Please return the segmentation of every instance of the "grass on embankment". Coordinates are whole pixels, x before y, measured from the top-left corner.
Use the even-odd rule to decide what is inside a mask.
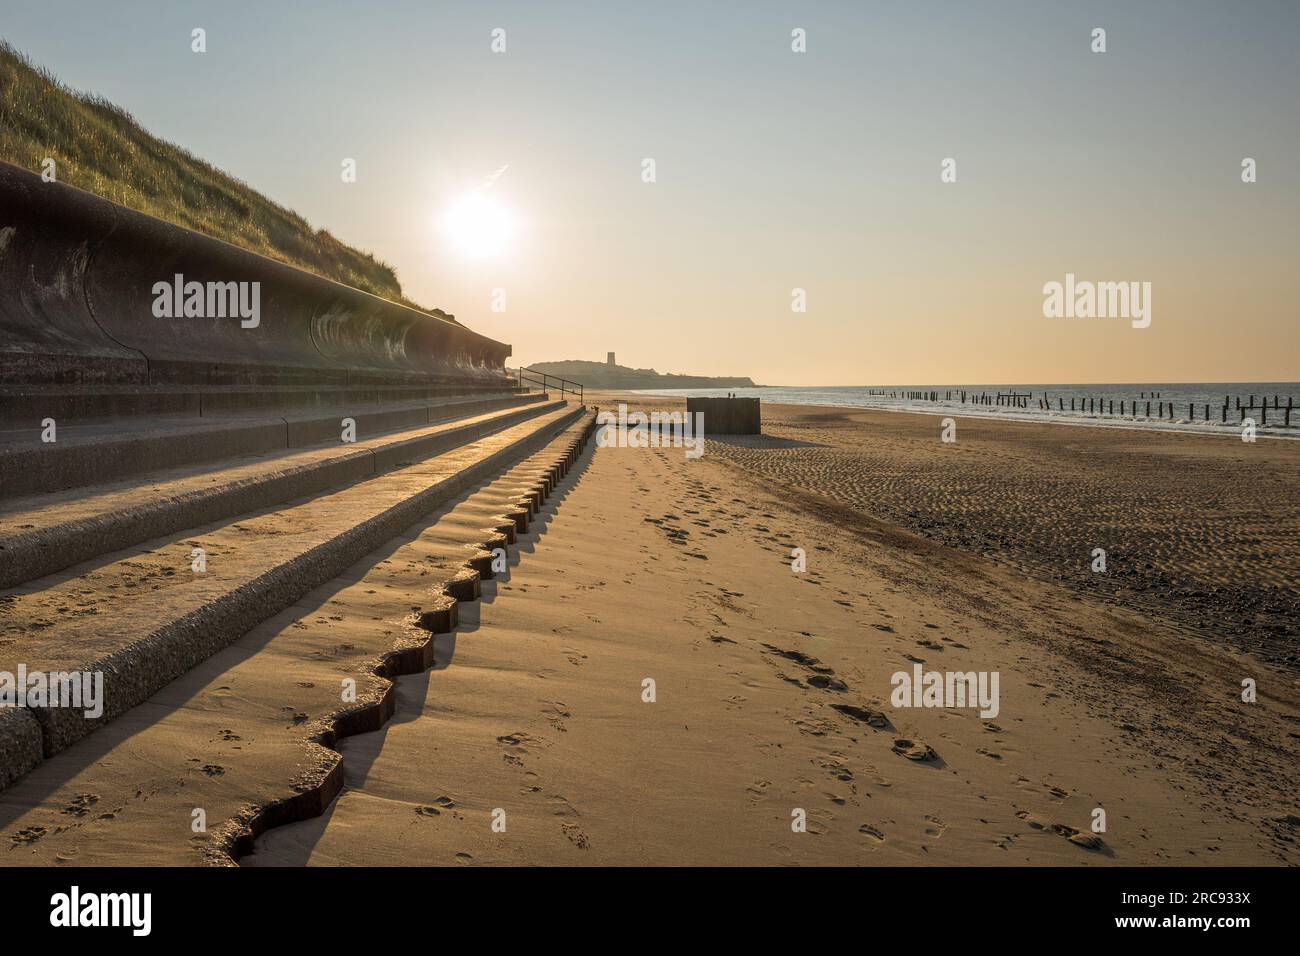
[[[187,151],[147,133],[125,110],[96,95],[76,93],[0,38],[0,159],[40,174],[45,158],[54,159],[57,179],[120,204],[371,293],[407,304],[393,268],[369,255],[342,243],[325,230],[313,230],[306,220]]]

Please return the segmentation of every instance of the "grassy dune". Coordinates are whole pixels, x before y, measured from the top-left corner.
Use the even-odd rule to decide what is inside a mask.
[[[55,160],[58,180],[143,212],[388,299],[415,305],[404,298],[394,269],[369,254],[346,245],[324,230],[314,230],[302,216],[281,206],[180,147],[160,140],[143,129],[126,111],[96,95],[76,93],[0,39],[0,159],[39,173],[47,156]]]

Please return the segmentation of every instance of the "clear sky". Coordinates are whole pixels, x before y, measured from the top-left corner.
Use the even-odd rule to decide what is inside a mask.
[[[149,130],[194,152],[397,268],[406,294],[514,347],[516,360],[602,359],[613,349],[622,364],[688,373],[749,375],[766,384],[1300,380],[1300,2],[842,2],[374,0],[151,0],[0,0],[0,34],[74,88],[97,92],[127,109]],[[1126,319],[1045,319],[1043,285],[1069,273],[1082,280],[1151,282],[1151,327],[1135,330]],[[468,195],[483,197],[514,224],[505,247],[476,250],[446,227],[447,212]],[[192,28],[207,30],[207,53],[190,52]],[[1257,160],[1258,182],[1241,182],[1242,158]],[[341,181],[343,158],[357,159],[358,182]],[[941,161],[956,159],[957,182],[940,182]],[[791,312],[792,289],[806,289],[807,312]],[[1094,27],[1106,29],[1106,53],[1092,53]],[[793,29],[805,29],[807,53],[791,51]],[[656,160],[656,182],[641,181],[644,158]],[[505,30],[505,53],[492,52],[493,29]],[[505,289],[505,312],[493,312],[493,289]]]

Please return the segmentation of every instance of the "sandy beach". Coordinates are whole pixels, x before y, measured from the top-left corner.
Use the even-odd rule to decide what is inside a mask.
[[[942,447],[929,416],[769,406],[762,437],[712,439],[698,461],[675,449],[588,449],[511,551],[511,567],[460,608],[460,627],[435,641],[433,668],[394,680],[392,718],[381,729],[340,740],[337,755],[309,741],[321,692],[393,644],[427,550],[454,521],[483,524],[512,480],[481,487],[94,736],[51,759],[0,796],[0,822],[11,841],[3,863],[213,863],[224,826],[341,762],[344,790],[319,816],[266,831],[242,865],[608,864],[1085,865],[1294,863],[1300,712],[1294,672],[1278,646],[1295,616],[1296,501],[1278,495],[1300,459],[1294,442],[1238,448],[1219,438],[1126,435],[1044,425],[960,421],[957,447]],[[922,670],[998,672],[1001,692],[996,716],[961,707],[896,707],[891,699],[893,674]],[[1087,558],[1093,544],[1109,545],[1111,574],[1093,575]],[[666,408],[665,401],[610,393],[588,401]],[[209,834],[192,834],[187,824],[192,806],[208,808]],[[388,694],[386,680],[368,675],[364,696]],[[1258,701],[1241,702],[1242,679],[1257,681]],[[1190,506],[1216,492],[1223,511]],[[806,553],[806,572],[791,570],[793,548]],[[1198,609],[1183,604],[1196,589],[1210,595]]]
[[[1293,863],[1295,831],[1286,793],[1295,785],[1298,715],[1293,676],[1115,601],[902,531],[872,514],[780,484],[782,475],[825,474],[800,443],[850,455],[842,440],[919,443],[928,423],[899,415],[842,416],[830,410],[771,408],[769,438],[713,441],[700,461],[685,462],[679,450],[601,450],[532,554],[489,597],[446,671],[400,681],[398,713],[388,730],[342,743],[348,789],[323,817],[269,833],[249,864],[425,863],[1018,864]],[[915,664],[1001,671],[1004,705],[994,720],[957,710],[900,710],[889,707],[890,674]],[[1234,698],[1243,675],[1257,675],[1267,697],[1249,708]],[[1062,440],[1088,447],[1088,436],[1056,429],[1020,457]],[[790,573],[788,553],[801,545],[810,554],[807,576]],[[1091,813],[1106,808],[1108,831],[1089,849]],[[877,477],[864,468],[851,495],[870,496]],[[791,832],[791,814],[807,811],[808,833]],[[994,462],[1015,439],[994,433]],[[641,699],[643,678],[655,679],[656,702]],[[505,834],[488,826],[494,810],[505,812]],[[933,750],[932,760],[908,759],[920,746]],[[972,428],[970,445],[990,440]]]
[[[1286,929],[1289,872],[1300,865],[1300,196],[1296,101],[1300,4],[1062,4],[656,3],[367,4],[173,4],[14,3],[0,26],[0,880],[0,910],[22,940],[73,930],[191,944],[207,912],[264,914],[257,939],[299,950],[351,916],[394,911],[394,880],[435,881],[438,905],[495,927],[503,891],[545,917],[522,920],[532,943],[592,901],[631,928],[663,921],[662,890],[707,902],[677,908],[696,925],[721,875],[764,900],[784,890],[859,922],[974,927],[994,941]],[[448,886],[441,868],[478,870]]]
[[[1300,633],[1300,442],[1271,440],[1244,443],[1233,436],[1172,435],[1153,431],[989,421],[957,415],[957,442],[946,445],[937,440],[943,415],[934,416],[764,404],[766,435],[756,439],[732,438],[715,441],[710,451],[777,487],[813,495],[804,504],[821,510],[830,502],[902,527],[939,543],[1078,588],[1116,606],[1131,607],[1174,623],[1211,641],[1254,651],[1271,664],[1299,665],[1293,639]],[[1092,549],[1107,551],[1106,573],[1090,571]]]

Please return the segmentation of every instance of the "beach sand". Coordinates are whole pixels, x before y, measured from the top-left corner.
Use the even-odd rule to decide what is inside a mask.
[[[461,627],[437,641],[434,669],[395,680],[396,713],[382,729],[338,742],[346,786],[322,816],[267,831],[243,865],[702,864],[1028,865],[1280,864],[1297,862],[1294,796],[1300,783],[1300,696],[1285,644],[1295,612],[1297,443],[1265,442],[1239,448],[1229,440],[958,419],[958,444],[941,446],[934,416],[765,406],[765,437],[713,440],[694,462],[679,449],[595,449],[593,442],[514,548],[509,574],[483,584],[481,601],[461,604]],[[326,686],[394,643],[393,616],[409,603],[402,581],[428,534],[416,529],[99,733],[61,753],[0,796],[6,863],[203,863],[205,838],[189,831],[189,807],[208,805],[212,830],[253,795],[287,794],[320,762],[289,717],[306,707],[302,686]],[[973,707],[894,707],[892,677],[923,670],[998,672],[1000,712],[985,719]],[[671,408],[661,397],[603,395],[589,402]],[[1225,589],[1190,612],[1174,589]],[[1109,547],[1108,575],[1089,572],[1091,547]],[[1241,701],[1244,678],[1258,682],[1258,701]],[[791,570],[793,548],[806,552],[807,572]],[[382,678],[369,678],[365,694],[382,693]]]
[[[1213,642],[1253,650],[1269,663],[1300,665],[1300,441],[1262,439],[1246,444],[1235,435],[1203,436],[1129,429],[992,421],[956,416],[956,443],[939,442],[941,416],[796,406],[764,405],[765,437],[716,440],[711,451],[779,488],[792,488],[888,522],[957,549],[1019,566],[1039,576],[1066,583],[1111,603],[1175,622]],[[1106,550],[1106,573],[1091,572],[1093,548]]]
[[[269,832],[246,865],[317,864],[1276,864],[1295,862],[1298,705],[1293,675],[1243,652],[1235,641],[1208,640],[1100,591],[1025,572],[1015,551],[954,549],[881,520],[917,489],[915,509],[925,522],[949,519],[962,499],[959,468],[937,465],[937,429],[923,416],[767,407],[769,439],[712,441],[704,458],[688,462],[681,450],[603,449],[587,464],[547,529],[506,581],[491,583],[444,670],[399,680],[397,714],[384,731],[342,742],[347,789],[323,817]],[[1031,510],[991,479],[1003,468],[1006,482],[1097,458],[1085,476],[1064,468],[1054,478],[1058,548],[1076,514],[1110,515],[1115,528],[1131,491],[1089,508],[1081,501],[1103,473],[1122,486],[1126,467],[1165,476],[1165,485],[1147,489],[1140,525],[1154,540],[1162,515],[1170,553],[1210,551],[1187,518],[1164,504],[1162,492],[1183,478],[1140,457],[1236,462],[1237,448],[1041,426],[1009,438],[1004,423],[978,423],[961,433],[975,478],[994,491],[981,510],[1008,540],[1039,540]],[[919,662],[925,669],[999,671],[1002,709],[987,720],[971,709],[894,708],[890,676]],[[843,482],[853,455],[875,443],[877,459]],[[1290,449],[1266,449],[1265,470],[1296,462]],[[807,551],[808,573],[792,573],[789,556],[796,546]],[[1240,701],[1242,678],[1259,681],[1258,703]],[[1096,808],[1106,811],[1106,830],[1092,839]],[[1286,582],[1284,569],[1269,565],[1263,580]],[[631,399],[645,408],[665,408],[661,399]],[[644,680],[654,680],[654,702],[644,700]],[[596,398],[605,407],[628,396]]]

